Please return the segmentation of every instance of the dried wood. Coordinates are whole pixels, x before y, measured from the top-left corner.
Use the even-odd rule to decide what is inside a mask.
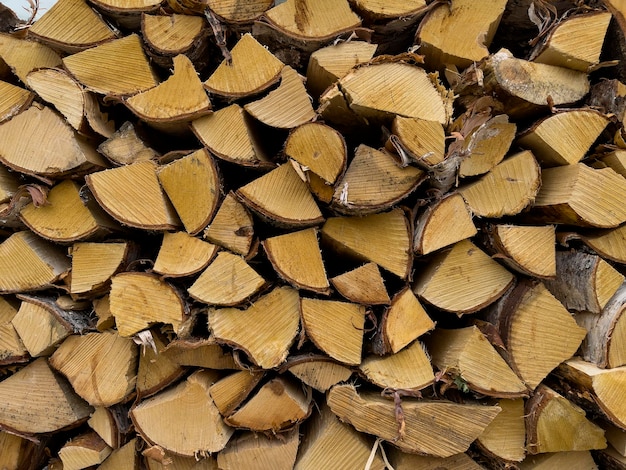
[[[112,450],[95,432],[85,434],[81,434],[74,439],[66,443],[59,451],[59,456],[63,464],[63,470],[80,470],[91,466],[100,464],[111,454]]]
[[[8,120],[29,107],[35,96],[32,92],[18,86],[0,80],[0,123]]]
[[[250,1],[240,0],[208,0],[207,4],[210,9],[223,20],[229,23],[250,23],[261,15],[270,8],[272,4],[272,0],[254,0]]]
[[[54,50],[47,46],[36,41],[25,40],[5,33],[0,33],[0,56],[6,67],[10,68],[11,72],[17,76],[23,83],[27,83],[27,75],[32,71],[38,68],[49,67],[56,67],[61,65],[61,57]]]
[[[312,388],[322,392],[326,392],[335,384],[346,381],[352,376],[353,372],[350,368],[336,362],[327,356],[321,355],[312,355],[308,354],[301,356],[292,356],[281,368],[287,370],[304,383]]]
[[[124,242],[101,243],[97,242],[81,242],[73,244],[70,253],[72,260],[70,292],[75,298],[88,298],[97,296],[108,291],[111,277],[124,267],[131,257],[131,244]]]
[[[99,407],[95,407],[95,411],[91,415],[87,423],[91,429],[97,433],[105,442],[106,444],[115,449],[119,448],[122,438],[122,434],[114,415],[113,408]]]
[[[139,456],[136,450],[137,443],[137,439],[133,439],[118,449],[114,449],[110,455],[106,459],[98,468],[100,470],[137,470],[139,467]]]
[[[336,276],[330,279],[333,286],[343,297],[352,302],[368,305],[374,305],[381,304],[386,305],[391,302],[378,266],[374,263],[370,262],[352,270]]]
[[[231,374],[217,381],[209,388],[209,392],[213,401],[223,417],[227,417],[231,415],[235,409],[239,407],[244,400],[246,400],[252,391],[259,383],[264,376],[264,372],[260,371],[256,371],[242,370]]]
[[[520,465],[520,470],[547,470],[559,467],[575,470],[597,470],[597,466],[590,452],[588,451],[563,451],[565,452],[547,453],[539,455],[529,455]]]
[[[154,264],[153,270],[158,273],[166,277],[178,277],[189,276],[197,273],[206,268],[216,255],[218,248],[217,246],[192,236],[185,232],[166,232],[163,236],[163,240]]]
[[[443,466],[448,470],[479,470],[484,468],[465,453],[461,453],[448,457],[436,457],[405,453],[398,450],[391,446],[388,451],[390,461],[393,465],[393,468],[399,470],[435,470]]]
[[[220,469],[229,470],[289,470],[293,468],[298,449],[299,437],[297,429],[285,435],[281,435],[281,438],[268,436],[250,432],[243,433],[235,438],[231,439],[226,447],[218,454],[217,461]]]
[[[502,399],[498,401],[498,405],[502,410],[477,439],[476,444],[488,455],[506,462],[520,462],[525,459],[526,449],[525,444],[526,434],[525,430],[524,401],[521,397],[513,399]]]
[[[136,162],[148,160],[155,160],[158,155],[155,150],[147,146],[144,141],[140,138],[134,125],[130,122],[126,121],[111,135],[107,136],[108,138],[98,146],[97,150],[109,160],[117,166],[130,164]]]
[[[19,306],[15,305],[3,296],[0,299],[0,365],[24,362],[29,361],[29,353],[19,336],[15,328],[12,323],[12,321],[18,311]]]
[[[203,233],[203,237],[209,241],[225,248],[244,257],[250,254],[252,248],[254,237],[253,219],[251,215],[241,203],[234,196],[232,192],[226,195],[212,221]]]
[[[136,391],[138,396],[142,398],[150,396],[171,385],[181,377],[186,372],[186,368],[182,366],[172,358],[172,354],[165,351],[168,345],[165,338],[155,330],[148,330],[153,344],[142,344],[141,351],[138,358],[138,363],[136,379]]]

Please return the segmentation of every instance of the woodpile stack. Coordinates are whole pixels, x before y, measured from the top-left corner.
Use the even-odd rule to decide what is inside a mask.
[[[622,1],[526,0],[387,0],[60,0],[38,20],[25,24],[0,6],[0,468],[21,470],[260,469],[558,469],[626,468],[626,94],[626,7]]]

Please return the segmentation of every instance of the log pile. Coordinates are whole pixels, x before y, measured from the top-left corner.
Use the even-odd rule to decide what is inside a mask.
[[[622,1],[524,0],[378,1],[374,0],[60,0],[37,21],[25,23],[0,6],[0,469],[56,469],[453,469],[626,468],[626,130],[626,8]]]

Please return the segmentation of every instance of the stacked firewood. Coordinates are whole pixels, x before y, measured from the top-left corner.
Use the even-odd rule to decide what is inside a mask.
[[[37,21],[24,23],[0,5],[0,339],[0,468],[7,469],[401,469],[626,468],[626,190],[626,6],[621,1],[527,0],[387,0],[60,0]]]

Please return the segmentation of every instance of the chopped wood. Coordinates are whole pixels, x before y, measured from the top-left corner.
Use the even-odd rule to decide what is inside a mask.
[[[581,233],[567,232],[562,233],[557,237],[559,242],[566,246],[570,240],[580,240],[605,259],[619,263],[626,263],[626,246],[623,241],[626,240],[626,225],[622,225],[614,228]]]
[[[130,30],[138,30],[140,25],[140,20],[142,13],[149,13],[154,12],[160,8],[160,2],[157,0],[94,0],[93,4],[97,9],[113,19],[121,26]]]
[[[345,382],[352,376],[353,372],[350,368],[336,362],[327,356],[321,355],[292,356],[281,368],[286,369],[304,383],[317,390],[322,392],[326,392],[334,385],[340,382]]]
[[[154,272],[158,273],[166,277],[179,277],[188,276],[197,273],[206,268],[216,255],[218,248],[217,246],[192,236],[185,232],[165,232],[163,236],[163,240],[153,268]]]
[[[564,451],[562,452],[548,453],[537,455],[530,455],[519,465],[521,470],[548,470],[554,468],[567,468],[573,470],[595,470],[598,468],[590,451]]]
[[[50,67],[56,67],[61,65],[61,57],[54,50],[47,46],[36,41],[25,40],[5,33],[0,33],[0,57],[5,64],[19,78],[22,83],[27,83],[27,75],[32,71],[39,68]]]
[[[330,279],[333,286],[341,295],[351,302],[369,305],[376,305],[381,304],[386,305],[390,303],[390,299],[378,266],[374,263],[370,262],[352,270],[336,276]]]
[[[399,470],[434,470],[442,467],[448,470],[479,470],[485,468],[474,461],[467,453],[461,453],[448,457],[436,457],[411,454],[401,451],[391,446],[387,451],[389,455],[389,459],[392,464],[394,469]]]
[[[24,362],[29,361],[29,353],[12,323],[12,321],[18,311],[18,307],[9,301],[4,297],[0,297],[0,365]]]
[[[445,135],[443,126],[440,122],[427,120],[419,118],[412,118],[399,116],[395,116],[392,123],[391,132],[399,139],[399,143],[409,158],[417,163],[422,162],[430,166],[436,165],[444,160],[445,148]],[[390,146],[396,148],[394,142],[392,137],[386,145],[390,151]]]
[[[107,136],[108,138],[98,146],[97,150],[113,163],[117,166],[122,165],[127,165],[135,162],[155,159],[158,156],[155,150],[147,146],[145,142],[140,138],[135,127],[130,121],[126,121],[111,135]]]
[[[38,450],[38,444],[16,435],[5,431],[0,431],[0,447],[3,451],[0,457],[0,468],[11,470],[25,469],[30,470],[42,465],[44,456],[41,450]]]
[[[253,0],[249,1],[235,0],[207,0],[208,7],[217,15],[225,21],[229,23],[249,23],[256,19],[269,9],[272,4],[272,0]]]
[[[195,457],[183,457],[170,454],[161,461],[155,460],[144,451],[142,455],[146,455],[146,463],[149,470],[171,470],[175,469],[186,470],[218,470],[217,461],[215,457],[205,456],[199,460]]]
[[[112,450],[96,433],[93,432],[80,435],[65,444],[59,451],[59,456],[63,464],[63,470],[80,470],[95,465],[101,464],[110,454]]]
[[[286,435],[282,434],[280,438],[250,432],[246,432],[230,440],[227,446],[217,456],[218,465],[220,469],[229,470],[292,470],[295,461],[299,443],[299,435],[296,429]]]
[[[203,237],[209,241],[225,248],[244,257],[250,254],[254,238],[253,220],[250,214],[242,204],[234,197],[233,192],[226,195],[212,221],[203,233]]]
[[[141,351],[138,358],[138,363],[136,379],[136,391],[138,396],[142,398],[152,395],[174,383],[177,380],[186,372],[186,368],[182,366],[172,358],[170,351],[166,351],[167,344],[165,338],[155,330],[148,330],[153,344],[142,344]]]
[[[241,366],[236,363],[231,352],[226,351],[212,339],[196,341],[175,340],[169,343],[166,351],[168,358],[180,365],[198,367],[209,369],[241,369]]]
[[[507,462],[520,462],[525,460],[525,442],[526,434],[525,430],[524,401],[521,397],[513,399],[502,399],[498,401],[498,405],[502,410],[477,439],[476,444],[485,452],[489,455]]]
[[[260,371],[256,371],[242,370],[231,374],[217,381],[209,388],[209,392],[213,401],[223,417],[227,417],[231,415],[235,409],[239,407],[243,401],[247,399],[252,390],[256,387],[264,376],[264,372]]]
[[[114,449],[110,455],[106,459],[98,468],[100,470],[135,470],[139,468],[139,457],[136,450],[137,442],[136,437],[118,449]]]
[[[124,267],[130,259],[132,250],[130,244],[126,242],[101,243],[97,242],[81,242],[73,244],[70,253],[72,260],[72,273],[70,283],[70,293],[77,298],[91,298],[108,291],[111,277]]]
[[[94,430],[110,447],[116,449],[120,447],[121,437],[122,439],[121,432],[114,416],[112,409],[105,407],[96,407],[94,411],[87,422],[90,428]]]

